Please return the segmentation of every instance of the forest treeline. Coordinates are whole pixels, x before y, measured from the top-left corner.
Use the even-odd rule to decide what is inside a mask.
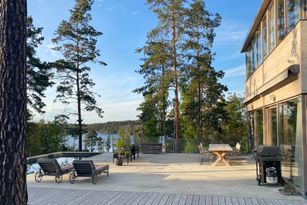
[[[80,151],[83,134],[92,131],[108,134],[117,133],[121,131],[138,138],[140,142],[159,142],[162,135],[173,147],[172,151],[183,152],[197,152],[197,144],[202,143],[206,146],[210,143],[226,143],[234,145],[239,141],[242,145],[243,150],[247,150],[248,144],[247,120],[244,111],[243,98],[235,94],[228,93],[228,87],[220,82],[224,77],[224,72],[213,67],[215,54],[212,50],[217,29],[221,25],[222,17],[217,13],[211,13],[206,7],[205,1],[201,0],[188,1],[184,0],[147,0],[148,7],[157,16],[157,26],[148,32],[145,44],[135,50],[141,57],[141,66],[135,70],[144,78],[144,84],[132,91],[143,96],[144,100],[138,107],[139,114],[137,121],[108,122],[84,125],[82,111],[96,111],[100,118],[103,114],[103,110],[97,104],[95,98],[100,95],[91,91],[95,83],[89,77],[91,63],[97,63],[103,67],[107,64],[100,60],[100,51],[96,46],[98,40],[102,33],[96,30],[91,24],[91,8],[94,0],[76,0],[76,4],[70,12],[71,16],[66,20],[62,21],[55,32],[53,40],[55,51],[61,53],[63,58],[52,62],[45,62],[37,57],[36,50],[42,43],[44,39],[42,35],[43,28],[35,27],[33,17],[28,17],[27,28],[27,46],[28,118],[27,149],[28,155],[32,155],[68,149],[65,145],[65,138],[68,134],[78,140]],[[31,121],[34,112],[43,113],[45,105],[43,100],[45,90],[50,86],[55,86],[57,93],[55,101],[62,102],[64,107],[69,104],[76,105],[75,109],[69,113],[58,113],[54,120],[49,122],[42,121],[38,122]],[[73,118],[77,119],[74,124],[69,124]]]
[[[91,128],[96,130],[96,131],[101,133],[108,134],[118,133],[120,129],[121,130],[129,130],[131,133],[132,134],[141,129],[142,125],[142,122],[138,120],[129,120],[125,121],[112,121],[104,123],[98,123],[90,124],[86,125],[87,128]]]

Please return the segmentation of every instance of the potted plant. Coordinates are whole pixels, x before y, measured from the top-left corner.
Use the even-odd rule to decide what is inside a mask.
[[[119,134],[119,138],[115,144],[114,144],[116,148],[114,155],[114,160],[116,165],[121,166],[123,165],[123,159],[129,157],[130,153],[130,140],[129,136],[124,134],[124,133],[120,131]]]

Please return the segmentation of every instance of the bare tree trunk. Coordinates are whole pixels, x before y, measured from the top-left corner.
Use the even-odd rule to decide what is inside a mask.
[[[198,144],[202,143],[201,142],[202,134],[202,109],[201,111],[202,103],[202,87],[200,78],[201,78],[199,74],[198,74],[197,78],[198,82],[198,106],[197,123],[197,127],[198,137],[197,135]],[[199,73],[201,68],[199,63],[200,55],[199,49],[197,49],[197,68]],[[197,44],[200,45],[200,40],[198,35],[197,42]]]
[[[27,204],[26,168],[26,152],[25,148],[26,142],[25,130],[26,120],[26,56],[25,52],[26,46],[26,0],[0,0],[0,88],[0,204],[5,205],[17,204],[20,205]]]
[[[173,65],[174,71],[173,75],[174,79],[174,86],[175,104],[175,114],[174,118],[175,124],[175,135],[176,139],[175,146],[175,151],[178,152],[179,152],[179,146],[180,130],[180,126],[179,106],[178,87],[177,65],[177,59],[176,40],[176,24],[175,26],[176,21],[174,13],[173,12],[172,19],[172,39],[173,57]]]
[[[197,122],[198,120],[197,124],[197,128],[198,136],[197,135],[198,144],[202,143],[201,142],[202,134],[202,112],[201,107],[202,99],[201,101],[202,97],[201,86],[200,79],[198,79],[198,107]]]
[[[80,80],[79,73],[77,70],[77,77],[76,75],[77,82],[76,80],[77,90],[77,98],[78,114],[78,126],[79,142],[79,151],[82,151],[82,121],[81,108],[81,104],[80,87]]]
[[[166,74],[165,73],[165,68],[163,64],[162,66],[162,96],[163,94],[162,102],[163,100],[162,105],[162,134],[164,137],[165,139],[166,133],[166,123],[167,101],[165,94],[167,91],[167,89],[165,83]]]
[[[80,63],[79,44],[79,42],[78,40],[76,44],[77,50],[77,56],[76,73],[76,77],[77,97],[77,107],[78,121],[78,125],[79,143],[79,150],[81,153],[82,149],[82,120],[81,105],[81,101],[80,84],[80,77],[79,73]]]

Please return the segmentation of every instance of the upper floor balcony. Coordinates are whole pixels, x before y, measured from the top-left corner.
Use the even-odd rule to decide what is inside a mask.
[[[276,84],[289,77],[289,71],[295,73],[299,72],[299,66],[301,63],[302,41],[303,33],[306,33],[307,21],[301,21],[307,17],[307,0],[264,0],[249,33],[242,49],[242,50],[246,55],[246,76],[245,91],[246,101],[247,101],[258,95]],[[307,34],[305,38],[307,39]]]
[[[246,78],[249,79],[250,77],[270,55],[279,45],[294,28],[301,19],[307,19],[307,0],[264,0],[252,26],[242,49],[242,53],[246,53]]]

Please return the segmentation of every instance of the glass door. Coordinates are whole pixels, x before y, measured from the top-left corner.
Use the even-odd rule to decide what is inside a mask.
[[[268,132],[268,140],[269,144],[273,146],[277,146],[277,108],[275,107],[271,107],[273,108],[269,108],[269,113]]]

